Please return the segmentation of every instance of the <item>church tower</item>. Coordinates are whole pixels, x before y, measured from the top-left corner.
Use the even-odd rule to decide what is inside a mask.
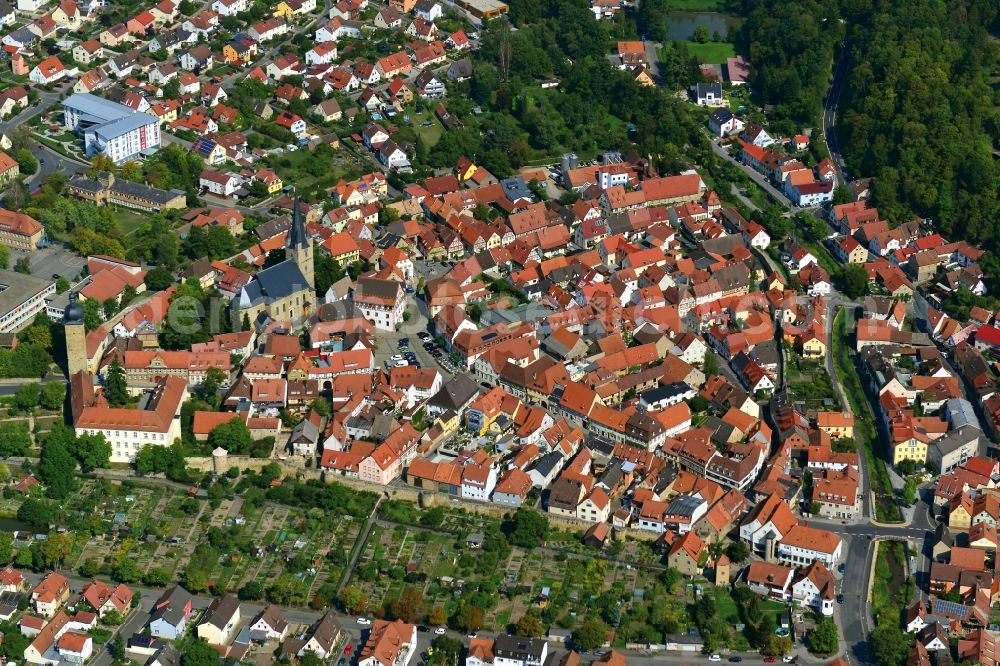
[[[286,247],[286,258],[294,261],[305,278],[310,289],[314,291],[314,268],[313,245],[306,231],[304,220],[300,208],[298,198],[296,193],[293,206],[292,224],[287,236]]]
[[[64,312],[64,322],[66,349],[69,377],[71,378],[79,371],[88,372],[88,358],[86,346],[86,335],[84,323],[83,309],[78,300],[78,294],[70,291],[69,298],[69,303]]]

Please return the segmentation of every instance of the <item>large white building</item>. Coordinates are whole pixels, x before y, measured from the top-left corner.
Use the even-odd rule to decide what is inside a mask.
[[[54,281],[11,271],[0,270],[0,332],[5,333],[16,332],[33,321],[36,315],[46,309],[47,299],[55,295],[56,289]]]
[[[829,531],[801,525],[796,525],[783,537],[777,547],[777,557],[779,561],[796,566],[808,566],[817,560],[828,568],[833,568],[840,559],[842,552],[842,541],[841,537]]]
[[[138,409],[118,408],[95,404],[93,377],[86,373],[78,373],[71,378],[71,396],[74,426],[77,435],[90,434],[103,434],[112,447],[111,462],[127,463],[134,461],[137,451],[145,445],[169,446],[181,438],[181,406],[188,398],[187,383],[183,378],[173,375],[166,376],[148,393],[143,396]]]
[[[360,278],[353,292],[352,300],[366,319],[374,323],[375,327],[381,330],[394,331],[397,325],[402,322],[405,308],[405,293],[403,285],[399,282],[374,278]]]
[[[65,126],[83,137],[86,156],[104,154],[118,164],[128,161],[147,151],[159,148],[161,141],[159,119],[153,115],[136,111],[127,106],[86,93],[72,95],[63,101]]]

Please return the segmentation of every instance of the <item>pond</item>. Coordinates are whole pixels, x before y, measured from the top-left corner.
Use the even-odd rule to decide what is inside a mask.
[[[14,518],[0,517],[0,532],[6,532],[11,533],[22,530],[27,531],[33,534],[44,533],[48,532],[48,528],[41,528],[43,529],[29,527],[27,524]]]
[[[717,12],[701,11],[690,11],[676,10],[670,12],[668,16],[668,33],[670,38],[675,41],[692,40],[696,27],[703,26],[708,30],[709,38],[717,31],[725,40],[730,33],[733,40],[741,24],[739,17]]]

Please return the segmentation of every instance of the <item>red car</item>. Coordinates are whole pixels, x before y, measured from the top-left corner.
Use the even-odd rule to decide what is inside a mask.
[[[344,649],[343,653],[346,655],[352,654],[351,653],[353,649],[353,645],[351,644],[347,644]]]
[[[772,656],[773,657],[767,657],[763,659],[764,664],[765,663],[774,663],[776,662],[776,658]]]

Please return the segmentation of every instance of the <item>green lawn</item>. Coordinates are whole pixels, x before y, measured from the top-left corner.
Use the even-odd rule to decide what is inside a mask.
[[[689,53],[704,63],[711,64],[718,64],[725,63],[727,58],[736,56],[734,44],[726,42],[708,42],[703,44],[698,42],[688,41],[687,46]]]
[[[424,145],[429,149],[435,145],[440,139],[444,132],[444,128],[432,113],[428,112],[409,113],[414,130],[420,137],[423,141]],[[425,126],[422,124],[429,121],[430,125]]]
[[[146,220],[145,215],[137,211],[124,208],[120,208],[115,211],[114,216],[116,225],[119,230],[124,236],[128,236],[135,232]]]

